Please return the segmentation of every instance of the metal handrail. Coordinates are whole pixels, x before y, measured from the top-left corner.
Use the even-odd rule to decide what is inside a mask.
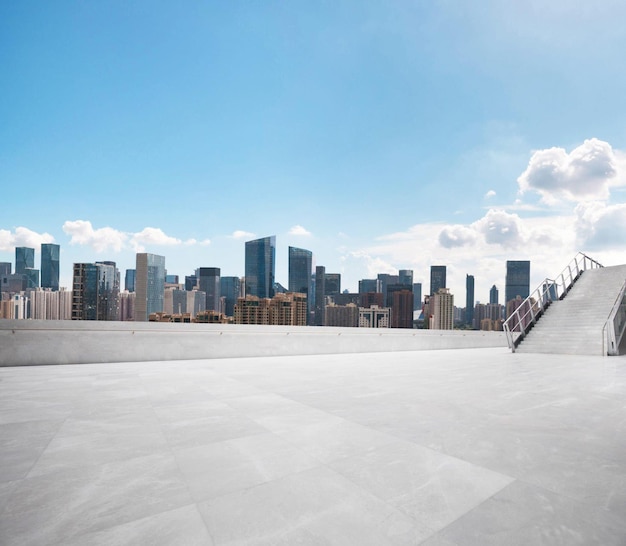
[[[619,355],[619,347],[626,328],[626,280],[621,288],[607,319],[603,327],[603,333],[602,340],[603,344],[602,353],[604,355],[614,356]]]
[[[524,337],[544,313],[547,308],[553,301],[563,299],[583,272],[589,269],[595,269],[604,267],[600,263],[580,251],[555,279],[545,279],[525,300],[521,301],[519,305],[503,324],[509,348],[514,352],[516,348]]]

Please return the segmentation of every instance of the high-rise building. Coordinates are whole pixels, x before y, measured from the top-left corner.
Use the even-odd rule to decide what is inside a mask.
[[[185,276],[185,290],[187,291],[191,291],[197,288],[197,285],[198,279],[197,275],[192,275],[190,276]]]
[[[383,294],[384,300],[388,301],[387,287],[390,285],[399,284],[399,275],[383,274],[378,274],[377,278],[381,283],[381,288],[380,290]]]
[[[60,262],[60,245],[56,244],[41,244],[41,288],[49,288],[54,291],[59,290],[59,274],[60,270],[59,266]]]
[[[399,270],[399,276],[398,274],[399,279],[398,282],[403,285],[412,286],[413,284],[413,270]]]
[[[136,276],[136,269],[126,269],[125,276],[125,290],[129,292],[135,292]]]
[[[114,262],[98,262],[94,263],[75,263],[73,267],[72,312],[72,320],[89,320],[110,321],[119,319],[119,276]]]
[[[446,273],[446,265],[435,265],[431,266],[430,277],[430,294],[431,296],[438,293],[441,288],[447,288]]]
[[[495,284],[494,284],[490,290],[489,295],[489,303],[492,304],[499,304],[499,292]]]
[[[325,273],[325,289],[324,296],[334,296],[341,293],[341,274],[337,273]]]
[[[325,285],[325,266],[317,266],[315,269],[315,313],[314,324],[317,326],[324,326],[325,308],[325,303],[326,305],[325,296],[326,292]]]
[[[224,298],[224,305],[223,314],[230,317],[234,317],[234,307],[237,302],[238,297],[240,297],[240,289],[241,281],[239,277],[233,276],[229,276],[227,277],[221,277],[220,285],[221,297]]]
[[[507,306],[510,301],[515,300],[519,295],[523,301],[529,296],[530,288],[530,261],[506,261],[506,268],[505,293],[505,303]],[[508,310],[507,315],[508,318]]]
[[[34,269],[34,249],[26,247],[15,247],[15,274],[25,274],[27,269]]]
[[[360,294],[360,307],[365,308],[369,308],[375,306],[380,308],[384,307],[383,293],[378,292],[367,292],[369,293]]]
[[[466,275],[466,298],[465,319],[465,323],[473,327],[474,307],[474,301],[475,295],[474,291],[475,285],[475,280],[473,275]]]
[[[404,290],[395,290],[391,293],[391,286],[388,287],[388,294],[392,294],[391,319],[391,328],[413,328],[413,295],[411,290],[406,289],[406,284]],[[393,285],[396,286],[403,286],[401,285]]]
[[[311,251],[295,247],[289,246],[288,251],[288,291],[291,292],[305,294],[307,298],[307,318],[313,310],[311,303],[314,298],[312,284],[313,286],[313,255]]]
[[[12,266],[11,262],[0,262],[0,276],[7,276],[12,274]]]
[[[209,310],[221,312],[220,306],[221,290],[220,277],[221,279],[221,272],[220,268],[214,267],[202,267],[198,269],[198,282],[199,290],[206,292],[206,301],[205,310]]]
[[[422,310],[422,283],[413,283],[413,301],[414,301],[413,305],[414,311]]]
[[[274,296],[275,270],[275,252],[276,240],[275,235],[247,242],[245,244],[245,294],[255,296],[261,298],[270,298]]]
[[[23,274],[26,280],[27,289],[33,289],[39,287],[40,281],[40,273],[38,269],[30,268],[26,268]]]
[[[362,294],[372,292],[377,292],[382,294],[382,282],[378,279],[363,279],[359,281],[359,293]]]
[[[135,321],[148,321],[151,313],[163,312],[163,308],[165,275],[165,257],[158,255],[147,253],[136,253],[136,276]]]
[[[431,314],[429,327],[432,329],[439,329],[452,330],[454,323],[454,298],[448,288],[440,288],[437,293],[430,297],[430,314]]]

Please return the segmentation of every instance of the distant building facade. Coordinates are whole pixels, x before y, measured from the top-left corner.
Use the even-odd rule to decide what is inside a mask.
[[[135,321],[145,322],[149,320],[149,314],[163,311],[165,277],[165,257],[158,255],[147,253],[137,253],[136,257],[135,316]]]
[[[60,245],[56,244],[41,244],[41,288],[48,288],[54,291],[59,290],[60,260]]]
[[[270,298],[274,296],[275,272],[275,256],[276,240],[275,235],[247,242],[245,244],[245,294],[262,298]]]

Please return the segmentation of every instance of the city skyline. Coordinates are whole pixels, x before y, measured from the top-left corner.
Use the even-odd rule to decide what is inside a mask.
[[[288,285],[288,246],[308,249],[328,273],[341,273],[342,287],[356,293],[359,280],[410,268],[427,291],[431,265],[446,264],[450,291],[462,298],[467,274],[475,277],[475,299],[486,303],[494,283],[504,295],[506,261],[532,261],[530,288],[559,273],[579,250],[607,265],[621,264],[626,237],[626,113],[618,108],[626,89],[626,76],[618,69],[626,42],[623,3],[607,1],[586,8],[565,3],[511,5],[488,1],[478,6],[455,2],[421,5],[410,2],[385,3],[368,0],[335,4],[212,3],[180,7],[141,2],[100,5],[29,3],[3,3],[0,7],[0,67],[5,81],[0,111],[0,174],[5,205],[0,223],[0,262],[13,262],[15,246],[36,248],[38,268],[40,243],[60,244],[60,286],[71,287],[72,264],[114,260],[121,271],[134,268],[136,252],[166,255],[168,272],[183,278],[201,267],[218,267],[224,276],[244,276],[244,243],[270,233],[277,235],[276,282]]]

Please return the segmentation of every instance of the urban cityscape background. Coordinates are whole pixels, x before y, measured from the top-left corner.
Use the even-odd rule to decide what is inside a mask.
[[[358,293],[341,288],[341,274],[326,271],[325,265],[316,265],[312,250],[288,246],[288,287],[276,282],[276,236],[270,236],[245,242],[245,271],[243,276],[222,276],[220,267],[198,267],[188,275],[168,273],[165,256],[143,252],[136,254],[136,267],[120,273],[114,261],[72,264],[72,287],[60,287],[60,245],[45,243],[40,247],[40,269],[35,268],[35,248],[16,246],[14,268],[12,262],[0,262],[0,319],[190,322],[271,325],[365,327],[374,328],[404,328],[501,330],[503,322],[530,293],[530,260],[506,260],[504,301],[500,302],[500,290],[494,284],[482,302],[476,298],[474,274],[465,274],[465,294],[452,294],[448,285],[446,265],[438,264],[430,266],[430,284],[414,282],[414,270],[399,270],[398,274],[380,273],[374,278],[362,278],[358,284]]]

